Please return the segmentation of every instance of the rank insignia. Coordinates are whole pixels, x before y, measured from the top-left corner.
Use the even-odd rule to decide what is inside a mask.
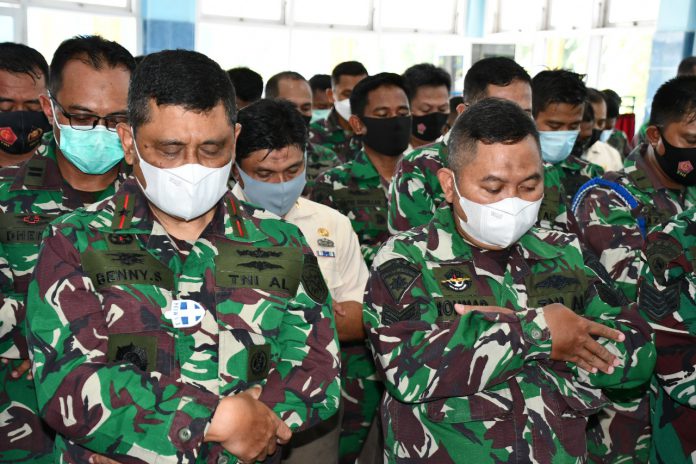
[[[318,229],[318,234],[323,237],[328,237],[330,234],[328,230],[328,229],[322,227]]]
[[[335,252],[331,251],[320,250],[318,251],[317,252],[317,256],[322,257],[336,257]]]
[[[319,238],[317,242],[319,246],[323,247],[327,247],[330,248],[335,247],[335,243],[331,240],[327,238]]]
[[[460,292],[464,291],[470,287],[472,282],[470,277],[465,276],[463,272],[459,270],[454,269],[449,271],[445,274],[445,279],[440,282],[442,284],[453,291]]]

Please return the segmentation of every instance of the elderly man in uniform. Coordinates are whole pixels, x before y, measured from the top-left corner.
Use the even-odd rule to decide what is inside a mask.
[[[243,128],[236,145],[236,165],[233,169],[237,182],[232,192],[238,198],[263,208],[300,228],[316,256],[333,301],[338,338],[343,344],[365,339],[362,321],[362,302],[368,271],[362,256],[358,239],[347,217],[333,209],[300,196],[306,181],[306,163],[304,147],[308,138],[307,130],[300,115],[291,103],[281,100],[263,100],[239,112],[239,122]],[[339,421],[336,417],[330,421],[293,438],[286,462],[302,464],[315,460],[322,463],[338,462]]]
[[[245,462],[266,459],[296,431],[334,415],[338,406],[338,349],[330,311],[329,297],[316,260],[299,229],[233,197],[227,190],[237,133],[234,87],[225,72],[212,60],[196,52],[177,50],[148,55],[135,71],[128,94],[128,113],[131,125],[121,124],[118,128],[127,162],[133,166],[134,177],[125,182],[112,198],[66,216],[50,227],[45,237],[27,299],[28,340],[34,357],[34,372],[40,415],[56,432],[55,460],[87,463],[96,452],[119,462]]]
[[[529,115],[512,102],[488,98],[470,107],[454,124],[448,144],[448,166],[437,173],[447,200],[427,225],[396,235],[383,246],[373,263],[365,299],[365,325],[379,372],[388,390],[381,405],[385,436],[385,462],[489,463],[500,462],[584,462],[587,454],[585,438],[586,418],[610,401],[608,395],[643,383],[650,376],[655,356],[648,326],[634,310],[613,306],[614,293],[585,265],[576,235],[534,227],[544,192],[543,171],[538,133]]]
[[[37,415],[36,393],[29,369],[29,355],[24,331],[26,310],[25,299],[36,261],[42,233],[50,221],[61,215],[110,197],[125,179],[128,171],[116,129],[117,124],[126,121],[128,83],[135,64],[132,55],[120,45],[97,36],[87,36],[67,39],[55,51],[50,70],[49,94],[42,93],[38,98],[44,111],[39,119],[49,120],[53,126],[30,159],[20,166],[8,167],[0,170],[0,296],[0,356],[9,363],[0,365],[0,412],[0,462],[19,462],[29,458],[33,463],[52,462],[53,433],[46,428]]]

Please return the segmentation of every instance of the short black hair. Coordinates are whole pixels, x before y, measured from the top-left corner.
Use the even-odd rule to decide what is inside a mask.
[[[472,104],[487,97],[487,89],[488,85],[502,86],[502,87],[510,85],[513,81],[517,80],[531,84],[531,78],[524,68],[512,59],[505,57],[488,57],[480,60],[473,64],[466,74],[464,80],[463,98],[467,103]]]
[[[236,142],[236,161],[240,162],[248,157],[250,153],[259,150],[277,150],[289,146],[296,146],[304,152],[308,138],[308,128],[301,115],[292,103],[282,99],[262,99],[238,111],[238,121],[242,127],[240,134]]]
[[[592,88],[587,88],[587,100],[592,103],[598,103],[605,102],[606,104],[606,99],[603,93],[596,89]]]
[[[582,121],[583,122],[594,122],[595,120],[595,116],[594,109],[591,104],[592,100],[588,99],[587,102],[589,104],[585,104],[583,112]]]
[[[397,87],[403,90],[410,100],[409,92],[405,84],[403,79],[399,74],[384,72],[366,77],[355,86],[350,97],[351,113],[357,116],[364,116],[364,112],[367,105],[369,93],[383,86],[390,86]]]
[[[617,118],[620,113],[620,109],[622,101],[621,97],[613,90],[609,89],[606,89],[602,91],[603,96],[604,95],[607,106],[607,118]]]
[[[279,84],[281,80],[286,79],[298,81],[303,81],[307,82],[305,78],[300,74],[296,72],[292,71],[285,71],[276,74],[269,79],[266,84],[265,89],[265,98],[272,99],[279,97]]]
[[[655,94],[652,102],[650,118],[650,125],[654,125],[660,127],[664,127],[671,123],[679,122],[687,118],[688,122],[696,119],[696,76],[684,75],[669,80],[660,86]]]
[[[136,67],[135,59],[128,50],[116,42],[107,40],[97,35],[89,36],[76,36],[62,42],[54,53],[50,66],[49,79],[49,88],[51,95],[55,98],[62,86],[62,72],[69,61],[78,59],[98,70],[102,69],[106,65],[112,68],[122,67],[133,73]]]
[[[326,90],[331,88],[331,76],[326,74],[316,74],[309,79],[309,83],[313,93],[319,91],[323,92]]]
[[[128,114],[132,127],[136,129],[150,120],[149,104],[152,99],[157,106],[169,105],[183,107],[187,110],[202,112],[210,111],[220,103],[224,106],[229,122],[233,125],[236,120],[235,90],[227,74],[215,61],[200,53],[187,50],[166,50],[160,52],[149,54],[137,68],[132,77],[128,97]]]
[[[696,56],[691,56],[683,59],[678,66],[677,76],[690,75],[696,75]]]
[[[451,77],[447,71],[441,68],[435,66],[429,63],[422,63],[409,67],[402,75],[405,84],[409,91],[410,98],[413,98],[420,87],[428,86],[435,87],[446,86],[448,94],[451,90]]]
[[[532,80],[532,113],[535,118],[543,110],[553,103],[564,103],[574,106],[585,103],[587,99],[587,89],[583,81],[583,76],[577,73],[562,69],[548,70],[539,72]]]
[[[369,75],[364,65],[357,61],[347,61],[337,64],[332,71],[331,76],[331,81],[333,87],[339,82],[341,76],[347,75],[352,76]]]
[[[10,42],[0,43],[0,70],[15,74],[28,74],[33,80],[40,79],[42,75],[44,80],[48,82],[49,72],[48,63],[40,52],[26,45]]]
[[[452,113],[456,112],[457,106],[464,103],[463,96],[452,96],[449,101],[450,113]]]
[[[539,133],[534,122],[522,108],[514,102],[497,98],[486,98],[472,105],[459,116],[451,129],[448,144],[448,165],[453,171],[458,172],[476,156],[478,142],[485,144],[514,144],[531,135],[540,151]]]
[[[229,69],[227,73],[235,88],[236,95],[239,99],[249,103],[255,102],[261,98],[263,91],[263,80],[261,75],[247,67],[236,67],[238,68]]]

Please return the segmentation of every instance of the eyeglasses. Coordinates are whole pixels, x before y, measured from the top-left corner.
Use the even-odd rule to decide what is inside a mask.
[[[92,130],[103,120],[106,129],[112,132],[116,132],[116,128],[119,123],[128,123],[128,117],[125,115],[112,115],[102,116],[86,113],[68,113],[60,103],[55,98],[51,98],[60,111],[68,120],[70,127],[77,130],[85,131]]]

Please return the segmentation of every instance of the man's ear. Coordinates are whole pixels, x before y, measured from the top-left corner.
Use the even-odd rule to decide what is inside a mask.
[[[39,100],[41,108],[49,122],[52,126],[55,124],[54,119],[53,111],[48,95],[41,94],[39,96]]]
[[[117,132],[119,136],[124,154],[124,156],[126,163],[132,166],[137,162],[137,155],[135,151],[134,144],[135,143],[131,129],[129,125],[124,123],[119,123],[117,126]]]
[[[657,126],[653,125],[649,125],[646,129],[646,138],[649,144],[655,148],[659,142],[661,135],[659,130]]]
[[[239,169],[237,164],[236,163],[232,165],[231,172],[231,176],[235,181],[236,183],[240,185],[241,188],[244,188],[244,184],[243,180],[239,174]]]
[[[355,115],[351,115],[348,121],[353,131],[356,135],[366,135],[367,131],[366,127],[360,118]]]
[[[440,168],[437,173],[437,177],[439,181],[444,194],[445,198],[448,203],[452,203],[456,202],[457,198],[454,186],[454,173],[451,169],[447,168]]]
[[[330,102],[333,104],[334,100],[334,93],[332,88],[331,87],[325,90],[326,94]]]
[[[469,105],[468,103],[461,103],[457,105],[455,109],[458,114],[462,114],[466,109]]]

